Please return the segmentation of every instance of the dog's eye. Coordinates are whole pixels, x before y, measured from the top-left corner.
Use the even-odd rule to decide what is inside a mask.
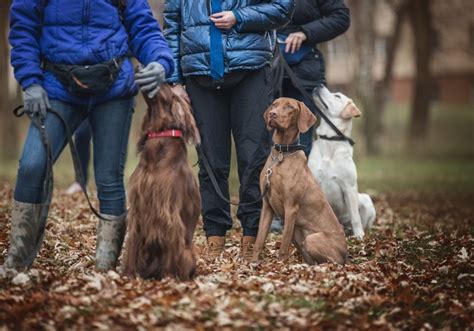
[[[335,94],[335,97],[340,98],[342,97],[338,94]]]

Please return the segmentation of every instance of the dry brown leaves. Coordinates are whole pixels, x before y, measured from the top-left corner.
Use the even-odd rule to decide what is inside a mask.
[[[199,276],[192,282],[181,283],[168,279],[161,281],[146,281],[121,277],[120,270],[101,275],[93,270],[96,222],[81,197],[66,197],[60,192],[56,192],[44,244],[32,270],[26,274],[0,275],[0,330],[41,329],[47,330],[64,329],[82,330],[97,329],[179,329],[254,328],[277,329],[300,328],[323,329],[474,329],[473,210],[473,195],[422,194],[418,193],[396,194],[376,197],[378,221],[371,233],[361,242],[349,240],[352,263],[343,267],[334,265],[306,266],[294,251],[289,263],[281,263],[276,258],[280,237],[271,235],[264,262],[258,265],[248,265],[239,260],[239,232],[232,232],[222,259],[211,265],[199,260]],[[11,189],[5,186],[0,192],[0,250],[5,257],[8,243]],[[199,229],[196,238],[197,247],[203,249],[204,233]]]

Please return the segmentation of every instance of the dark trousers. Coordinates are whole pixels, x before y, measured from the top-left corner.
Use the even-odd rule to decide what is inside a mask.
[[[87,183],[88,179],[88,175],[90,155],[90,146],[92,134],[90,124],[88,119],[86,119],[79,126],[74,133],[74,140],[80,161],[82,169],[86,183]],[[75,180],[78,181],[78,179]]]
[[[289,79],[285,78],[282,85],[282,96],[297,99],[295,100],[301,101],[310,109],[312,113],[316,115],[315,105],[311,100],[307,100],[299,90],[294,87]],[[305,145],[304,151],[307,158],[310,153],[314,136],[314,125],[305,133],[300,134],[300,144]],[[311,95],[313,90],[306,90]]]
[[[269,66],[259,70],[227,74],[221,81],[213,81],[209,76],[191,76],[186,79],[186,88],[190,97],[197,125],[200,131],[202,143],[201,147],[208,159],[217,179],[219,186],[225,197],[229,199],[229,187],[228,180],[230,171],[231,155],[231,137],[233,137],[236,147],[238,174],[240,182],[239,198],[241,203],[256,201],[260,197],[259,176],[271,148],[271,136],[264,123],[263,114],[272,101],[271,72]],[[204,227],[207,236],[224,236],[232,226],[229,204],[221,199],[216,193],[204,167],[200,164],[199,176]],[[241,223],[244,236],[257,236],[261,206],[261,202],[238,207],[237,216]]]

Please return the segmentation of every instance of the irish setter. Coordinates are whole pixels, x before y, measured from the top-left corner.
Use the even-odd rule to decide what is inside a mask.
[[[163,84],[159,94],[151,99],[145,97],[148,109],[143,121],[138,146],[140,161],[130,179],[128,225],[128,237],[124,262],[124,270],[127,275],[158,279],[169,276],[182,280],[188,280],[194,277],[196,265],[196,257],[193,248],[193,236],[200,213],[200,196],[198,186],[187,158],[186,143],[200,144],[200,137],[189,104],[174,92],[169,85]]]

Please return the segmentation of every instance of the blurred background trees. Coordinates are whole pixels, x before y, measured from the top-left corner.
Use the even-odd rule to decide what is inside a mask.
[[[383,151],[386,121],[384,117],[387,106],[409,108],[409,115],[403,135],[411,148],[415,142],[422,145],[428,138],[430,131],[430,112],[434,106],[472,106],[474,99],[474,63],[473,59],[474,43],[474,17],[467,12],[474,11],[474,2],[467,0],[455,0],[449,3],[439,0],[383,0],[379,1],[363,0],[346,0],[351,9],[352,26],[347,34],[328,44],[328,85],[338,88],[354,97],[363,109],[365,117],[362,131],[366,149],[369,154],[377,154]]]

